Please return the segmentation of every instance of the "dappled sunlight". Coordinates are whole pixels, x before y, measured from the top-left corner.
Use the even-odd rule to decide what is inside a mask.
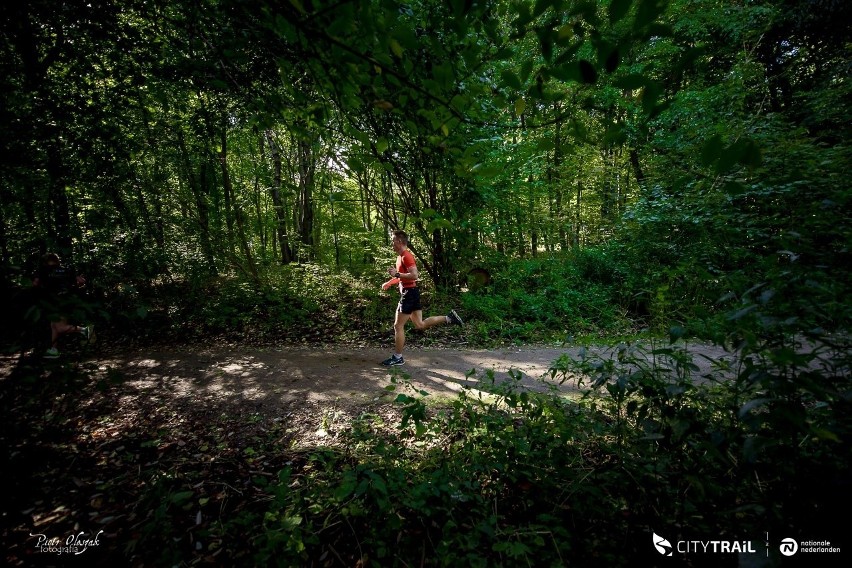
[[[377,349],[313,349],[289,348],[277,350],[261,350],[249,353],[210,350],[179,352],[145,353],[136,359],[132,354],[98,361],[97,374],[120,376],[125,387],[122,404],[128,412],[138,405],[207,404],[214,402],[238,407],[247,405],[273,417],[281,408],[293,403],[309,402],[360,405],[386,399],[392,376],[405,379],[415,390],[428,392],[432,399],[454,397],[464,391],[485,392],[495,384],[514,380],[511,375],[519,376],[523,388],[539,392],[551,391],[555,382],[549,378],[548,370],[552,362],[565,351],[558,349],[481,351],[475,350],[409,349],[404,366],[389,369],[378,364],[386,355],[386,351]],[[564,391],[576,390],[576,384],[568,382],[556,387]]]

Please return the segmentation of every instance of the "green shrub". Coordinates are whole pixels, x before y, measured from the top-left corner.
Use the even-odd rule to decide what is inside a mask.
[[[491,371],[477,377],[481,391],[466,390],[447,405],[426,406],[423,392],[398,393],[401,417],[395,434],[376,427],[377,416],[366,414],[353,426],[350,441],[340,450],[315,450],[301,469],[283,470],[264,518],[264,530],[258,537],[256,563],[312,564],[334,553],[343,564],[366,562],[380,566],[596,565],[631,566],[659,559],[651,546],[651,533],[665,531],[668,538],[752,540],[762,546],[768,529],[777,540],[783,535],[832,530],[822,511],[838,509],[831,492],[813,486],[814,475],[835,492],[850,474],[849,451],[841,442],[852,433],[852,423],[842,393],[849,390],[848,360],[823,371],[824,389],[807,370],[816,353],[806,350],[800,358],[779,350],[760,353],[731,377],[707,376],[715,380],[696,382],[697,367],[682,345],[623,345],[606,358],[559,359],[550,372],[555,381],[581,373],[586,392],[578,401],[562,398],[557,392],[535,393],[522,386],[519,372],[499,385]],[[404,376],[388,388],[411,389]]]

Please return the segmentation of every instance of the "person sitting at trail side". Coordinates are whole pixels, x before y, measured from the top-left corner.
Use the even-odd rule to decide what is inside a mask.
[[[405,324],[410,320],[418,330],[424,330],[437,325],[449,324],[462,325],[463,321],[453,309],[447,316],[433,316],[424,320],[420,300],[420,292],[417,286],[419,274],[413,254],[408,249],[408,236],[404,231],[398,230],[393,233],[392,247],[398,255],[396,265],[388,268],[388,272],[392,278],[381,285],[382,290],[387,290],[392,286],[398,284],[401,297],[396,310],[394,326],[394,335],[395,351],[390,358],[382,361],[382,365],[393,366],[405,364],[402,354],[405,343]]]
[[[63,335],[74,332],[82,334],[87,341],[91,341],[93,337],[93,326],[82,326],[69,323],[68,318],[70,307],[69,297],[72,290],[75,286],[83,286],[86,281],[84,277],[76,274],[69,268],[61,264],[59,256],[54,253],[48,253],[42,256],[37,274],[33,280],[33,285],[41,291],[40,305],[46,310],[50,322],[51,338],[51,345],[44,354],[45,358],[59,358],[58,341]]]

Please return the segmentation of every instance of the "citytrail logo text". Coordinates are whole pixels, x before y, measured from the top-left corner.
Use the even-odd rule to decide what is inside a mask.
[[[673,556],[673,549],[682,554],[688,554],[697,553],[708,554],[712,553],[721,554],[756,553],[753,542],[747,541],[709,540],[710,541],[694,540],[683,540],[677,541],[676,546],[672,547],[668,540],[653,532],[653,542],[654,546],[659,553],[666,556]]]

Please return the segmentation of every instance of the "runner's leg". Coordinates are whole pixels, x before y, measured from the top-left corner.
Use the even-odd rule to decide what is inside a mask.
[[[412,314],[405,314],[397,310],[394,325],[394,332],[395,354],[402,354],[405,344],[405,324],[412,318]]]
[[[411,315],[411,320],[416,329],[420,330],[424,330],[436,325],[447,324],[447,316],[432,316],[424,320],[422,317],[422,310],[416,310]]]

